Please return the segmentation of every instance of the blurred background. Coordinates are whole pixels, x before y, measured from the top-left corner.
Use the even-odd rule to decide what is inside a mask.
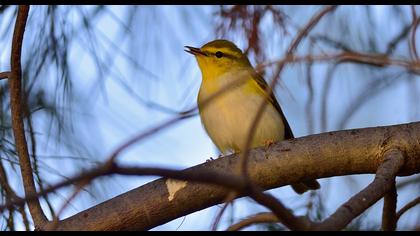
[[[253,65],[281,59],[293,39],[312,16],[321,10],[324,6],[31,6],[23,44],[22,60],[25,103],[25,126],[38,189],[44,188],[97,165],[106,160],[113,150],[135,135],[161,123],[196,105],[196,99],[202,76],[194,58],[183,51],[185,45],[198,47],[218,37],[231,40],[247,53]],[[275,93],[296,137],[329,131],[397,124],[418,121],[420,117],[419,103],[420,89],[417,75],[401,67],[390,66],[378,67],[369,65],[331,61],[309,63],[305,62],[288,64],[283,71]],[[296,51],[297,55],[317,55],[341,52],[382,53],[392,58],[410,60],[414,58],[411,48],[413,18],[418,19],[411,6],[340,6],[332,13],[327,14],[302,42]],[[182,169],[202,163],[211,157],[217,157],[218,153],[202,126],[197,115],[170,126],[124,151],[118,160],[125,164]],[[323,219],[374,179],[372,174],[321,179],[321,190],[298,196],[287,186],[270,191],[297,214],[307,215],[313,219]],[[0,174],[6,177],[1,186],[1,205],[6,203],[9,186],[18,196],[23,196],[20,172],[12,134],[7,80],[0,80]],[[81,192],[61,214],[60,218],[67,217],[151,181],[157,177],[135,177],[109,176],[95,180]],[[151,230],[210,230],[222,204],[174,220]],[[10,51],[17,6],[0,5],[0,71],[10,71]],[[241,198],[228,207],[217,229],[223,229],[245,217],[266,210],[247,198]],[[1,212],[0,226],[1,230],[24,230],[33,227],[27,208]],[[380,230],[382,205],[381,200],[352,222],[347,230]],[[419,195],[420,175],[398,178],[398,209]],[[42,199],[42,206],[49,217],[56,214],[73,192],[75,187],[71,186],[62,189]],[[398,223],[398,230],[409,230],[420,226],[420,205],[402,216]],[[280,224],[263,224],[246,228],[250,230],[282,230]],[[270,82],[275,66],[263,70],[264,77]]]

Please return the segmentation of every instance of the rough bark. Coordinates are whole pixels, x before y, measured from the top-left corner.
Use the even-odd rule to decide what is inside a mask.
[[[305,180],[345,175],[375,173],[383,160],[384,153],[393,148],[401,150],[404,154],[404,164],[397,175],[411,175],[420,171],[420,122],[413,123],[391,126],[331,132],[284,141],[274,144],[268,148],[262,148],[251,150],[249,158],[249,174],[252,181],[265,189],[270,189]],[[221,203],[230,190],[212,185],[189,182],[177,191],[168,192],[168,182],[167,178],[161,178],[104,202],[61,221],[57,229],[62,230],[147,230],[193,212]],[[233,173],[240,159],[232,155],[186,169],[186,171],[198,173],[203,170],[211,169]]]

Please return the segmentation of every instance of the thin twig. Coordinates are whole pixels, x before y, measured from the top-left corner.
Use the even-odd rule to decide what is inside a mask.
[[[116,174],[127,175],[148,176],[152,175],[187,181],[192,181],[215,184],[240,191],[246,190],[246,185],[242,177],[218,171],[208,170],[207,172],[195,173],[190,173],[185,171],[171,170],[173,169],[155,168],[129,167],[119,166],[113,163],[108,163],[108,165],[103,165],[99,167],[83,173],[75,175],[74,177],[70,178],[44,189],[44,190],[32,195],[25,196],[25,199],[17,199],[12,202],[13,205],[22,205],[26,202],[48,194],[58,189],[66,186],[83,182],[102,176]],[[0,212],[1,212],[10,205],[7,204],[0,206]]]
[[[215,219],[213,224],[212,225],[212,231],[216,231],[217,229],[217,227],[223,214],[227,208],[230,204],[234,204],[231,202],[236,198],[238,197],[237,193],[232,191],[232,192],[229,193],[224,201],[225,202],[223,206],[218,213]]]
[[[267,213],[260,213],[250,216],[243,220],[230,226],[225,230],[228,231],[237,231],[254,224],[263,223],[274,223],[279,222],[279,220],[277,216],[270,212],[265,212]]]
[[[396,227],[397,218],[396,217],[397,194],[397,193],[395,185],[395,177],[393,180],[392,186],[388,193],[385,195],[384,200],[383,210],[382,217],[382,230],[385,231],[395,231]]]
[[[260,67],[270,66],[274,64],[283,63],[311,62],[324,62],[329,61],[344,62],[348,62],[380,67],[391,66],[396,66],[405,68],[409,71],[419,74],[420,67],[419,63],[413,61],[407,60],[402,59],[392,58],[385,54],[375,54],[352,52],[343,52],[341,53],[325,54],[315,55],[291,56],[284,58],[280,60],[276,60],[265,63],[259,66]]]
[[[329,217],[322,222],[315,225],[314,230],[341,230],[355,218],[381,198],[387,192],[392,188],[392,184],[397,173],[404,163],[404,157],[401,151],[396,149],[391,149],[386,152],[382,163],[377,170],[374,181],[361,191],[354,196],[341,206]]]
[[[21,59],[22,43],[30,6],[19,6],[13,36],[11,56],[11,72],[8,81],[10,93],[10,104],[11,108],[13,132],[20,165],[24,189],[25,191],[25,196],[33,195],[36,194],[36,189],[33,176],[24,129],[24,124],[23,120],[21,94],[22,94],[21,81],[21,76],[22,72],[21,65]],[[33,199],[33,201],[28,202],[28,206],[35,225],[35,227],[41,226],[48,221],[42,209],[38,199]]]
[[[9,203],[13,201],[13,199],[19,199],[19,198],[15,192],[11,187],[4,167],[2,161],[0,161],[0,185],[2,189],[5,193],[6,202]],[[30,230],[29,223],[26,213],[24,209],[24,206],[18,206],[17,210],[21,215],[23,223],[24,227],[25,225],[25,230],[28,231]],[[13,216],[13,211],[14,213],[15,209],[12,204],[8,207],[11,216]]]
[[[259,122],[260,121],[265,109],[268,104],[268,99],[264,99],[259,108],[248,132],[247,139],[241,157],[240,165],[240,169],[243,175],[248,179],[248,169],[247,171],[248,163],[249,149],[250,149],[253,137]],[[300,31],[296,37],[292,42],[288,49],[285,57],[287,58],[291,57],[298,46],[302,40],[317,23],[321,20],[323,16],[332,11],[336,9],[337,6],[328,6],[321,11],[309,20],[305,27]],[[282,60],[278,65],[274,74],[272,83],[267,87],[265,92],[268,94],[268,97],[271,97],[272,91],[280,77],[280,74],[286,63],[286,60]]]
[[[420,196],[418,197],[407,204],[397,212],[396,217],[397,222],[401,216],[410,209],[417,205],[418,204],[420,204]]]
[[[404,39],[405,39],[410,32],[411,27],[412,29],[412,24],[407,24],[407,25],[403,27],[401,31],[394,39],[389,42],[386,48],[388,49],[385,52],[385,54],[389,55],[394,52],[395,49],[398,44]],[[420,18],[417,19],[420,20]]]
[[[415,6],[411,6],[413,22],[412,20],[412,30],[410,46],[412,52],[414,57],[415,62],[419,62],[419,57],[417,52],[416,43],[416,33],[418,25],[420,21],[417,17],[416,13]]]
[[[88,183],[89,182],[85,182],[78,185],[75,190],[69,198],[67,199],[66,200],[57,213],[53,216],[53,220],[51,222],[45,230],[52,231],[56,230],[57,226],[58,228],[60,216],[65,209],[70,205],[71,201],[73,201],[81,191],[82,190],[83,190],[84,185]]]
[[[189,118],[197,114],[193,112],[199,107],[195,106],[187,110],[179,113],[179,115],[172,118],[144,132],[142,132],[132,138],[121,145],[115,150],[112,153],[109,157],[107,163],[113,163],[121,152],[130,146],[149,136],[154,134],[159,131],[172,125],[184,119]],[[241,76],[238,80],[234,80],[219,90],[202,101],[200,105],[201,105],[202,110],[215,99],[231,89],[232,88],[241,85],[246,82],[247,76]]]
[[[269,193],[263,193],[263,190],[259,187],[251,183],[243,176],[239,177],[239,176],[230,174],[226,175],[221,173],[201,173],[194,175],[191,173],[176,171],[171,171],[163,169],[160,169],[160,174],[157,175],[168,177],[167,174],[172,174],[177,180],[193,180],[201,182],[218,184],[218,185],[230,188],[237,191],[242,194],[245,194],[250,197],[258,203],[266,207],[276,214],[280,218],[282,223],[291,230],[304,230],[310,228],[313,223],[303,217],[297,217],[277,199]],[[115,165],[112,169],[116,174],[141,175],[147,174],[147,168],[122,168]],[[149,176],[152,172],[155,176],[159,169],[155,168],[150,168]],[[228,177],[230,175],[233,177]]]
[[[320,122],[320,128],[321,132],[326,132],[328,129],[327,125],[328,123],[327,118],[328,120],[327,110],[328,112],[328,97],[332,84],[335,72],[336,72],[340,65],[340,64],[341,63],[337,62],[332,65],[330,65],[325,76],[323,83],[323,88],[321,100]]]
[[[313,62],[308,62],[306,66],[306,78],[308,90],[308,99],[307,99],[305,107],[307,120],[308,127],[308,131],[310,134],[314,132],[314,115],[313,111],[314,97],[314,91],[312,71],[313,69]],[[310,50],[310,54],[312,54],[313,48],[311,45]],[[310,44],[313,45],[313,43]]]

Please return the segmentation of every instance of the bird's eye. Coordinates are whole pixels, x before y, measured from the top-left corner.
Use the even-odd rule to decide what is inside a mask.
[[[218,50],[215,54],[216,57],[219,58],[223,57],[223,52],[219,51]]]

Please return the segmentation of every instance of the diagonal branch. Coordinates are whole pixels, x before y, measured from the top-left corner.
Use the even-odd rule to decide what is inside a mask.
[[[264,99],[258,108],[250,128],[247,132],[247,137],[243,151],[241,156],[240,169],[245,177],[248,178],[248,159],[249,151],[253,137],[256,131],[257,127],[268,104],[268,99]],[[338,6],[328,6],[312,17],[302,30],[298,34],[294,39],[290,45],[286,53],[286,58],[291,57],[297,48],[300,43],[304,38],[323,17],[328,13],[335,10]],[[265,90],[269,98],[273,94],[273,89],[278,81],[281,73],[287,61],[282,59],[279,63],[274,73],[273,80],[270,84]]]
[[[395,180],[395,177],[404,163],[404,157],[402,152],[397,149],[391,149],[384,154],[383,163],[378,167],[374,181],[361,191],[345,203],[333,214],[325,220],[314,227],[315,230],[339,230],[343,228],[364,211],[376,202],[390,190]]]
[[[248,183],[241,177],[232,174],[240,161],[237,155],[229,155],[181,171],[153,168],[124,168],[114,169],[114,174],[133,175],[141,176],[150,175],[168,177],[156,180],[132,190],[68,218],[60,221],[57,230],[146,230],[193,212],[221,203],[232,190],[236,190],[240,193],[238,197],[251,196],[256,202],[261,202],[255,194],[248,189]],[[253,149],[250,153],[250,162],[254,166],[250,170],[250,177],[252,182],[264,189],[270,189],[309,179],[355,174],[375,173],[381,163],[382,151],[397,146],[406,153],[404,168],[400,171],[398,175],[411,175],[420,171],[420,135],[420,122],[407,124],[331,132],[288,140],[276,143],[267,148],[261,148]],[[96,177],[110,174],[101,169],[79,174],[72,178],[45,189],[36,196],[26,196],[25,199],[39,197],[63,187]],[[262,204],[278,215],[278,204],[272,205]],[[166,178],[187,181],[179,186]],[[23,202],[14,202],[14,205],[19,205]],[[0,206],[2,210],[8,206]]]
[[[250,216],[243,220],[228,227],[227,230],[228,231],[237,231],[254,224],[261,223],[274,223],[279,222],[279,219],[274,214],[270,212],[265,212],[267,213],[260,213]]]
[[[413,57],[414,57],[414,61],[419,62],[419,60],[420,60],[417,52],[416,41],[416,34],[417,28],[420,22],[420,20],[417,16],[415,8],[415,6],[411,6],[413,22],[412,23],[412,32],[410,40],[410,46],[409,44]]]
[[[396,215],[396,219],[398,222],[398,220],[404,213],[418,204],[420,204],[420,196],[410,202],[398,211]]]
[[[420,169],[420,145],[417,141],[420,137],[420,122],[416,123],[393,126],[331,132],[284,141],[274,144],[267,149],[263,148],[254,149],[250,153],[250,162],[254,167],[249,171],[252,182],[265,189],[270,189],[306,179],[321,178],[340,175],[375,173],[381,163],[378,159],[378,151],[390,145],[397,145],[407,152],[405,167],[401,174],[408,175],[415,173]],[[191,180],[193,176],[203,178],[206,173],[213,170],[224,175],[214,177],[198,182],[189,182],[175,194],[175,198],[168,200],[168,180],[164,178],[156,180],[61,221],[58,230],[82,229],[87,230],[140,230],[146,230],[169,221],[196,211],[221,203],[232,189],[237,189],[239,185],[232,183],[234,175],[226,175],[234,171],[240,161],[233,155],[219,158],[215,160],[184,170],[189,178],[184,180]],[[221,187],[231,183],[230,189]],[[159,173],[149,171],[149,174],[159,175]],[[176,179],[181,176],[165,176]],[[118,221],[114,219],[124,217],[123,221]],[[212,185],[204,184],[204,182],[213,183]]]
[[[36,189],[33,176],[24,129],[24,125],[22,112],[21,99],[22,95],[21,80],[22,69],[21,71],[21,59],[22,43],[29,10],[29,6],[19,6],[13,37],[11,56],[11,70],[8,81],[10,93],[10,100],[13,132],[15,140],[17,152],[19,157],[19,161],[25,193],[26,196],[36,194]],[[47,219],[42,210],[39,199],[28,202],[28,206],[36,227],[42,225],[47,221]]]

